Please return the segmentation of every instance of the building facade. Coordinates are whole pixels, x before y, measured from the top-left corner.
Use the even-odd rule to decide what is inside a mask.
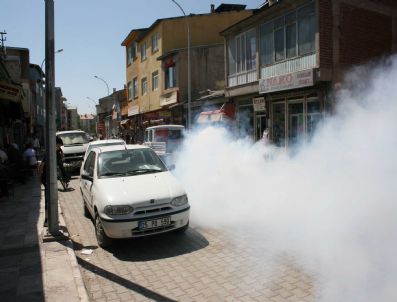
[[[32,133],[36,135],[40,141],[40,145],[44,146],[45,128],[45,93],[43,83],[44,74],[42,70],[38,65],[34,64],[30,64],[30,75],[31,97],[31,103],[30,114],[32,122]]]
[[[1,71],[0,76],[0,100],[1,104],[0,109],[0,114],[1,118],[0,123],[1,132],[0,134],[3,146],[10,143],[16,143],[22,150],[27,137],[32,135],[33,131],[33,126],[30,114],[32,103],[30,84],[29,50],[25,48],[9,47],[2,47],[0,50]]]
[[[84,115],[80,115],[80,119],[79,126],[80,124],[80,129],[84,131],[92,136],[96,135],[96,118],[94,115],[90,114],[82,114]]]
[[[223,52],[218,48],[220,44],[224,44],[219,32],[231,25],[251,15],[253,10],[246,10],[244,5],[222,5],[216,9],[213,6],[209,14],[194,15],[156,20],[149,28],[132,30],[122,43],[126,50],[126,81],[128,104],[127,116],[129,120],[131,130],[139,135],[145,127],[152,125],[170,123],[186,124],[186,116],[188,96],[187,48],[189,39],[191,48],[191,101],[199,96],[201,90],[224,85],[224,77],[223,73],[224,67]],[[187,23],[189,27],[189,35],[188,37]]]
[[[268,1],[252,16],[221,32],[225,39],[227,88],[225,94],[231,102],[236,105],[237,113],[236,118],[240,134],[249,136],[254,140],[261,138],[264,130],[268,128],[272,142],[281,147],[292,147],[298,142],[309,139],[325,113],[332,110],[333,106],[332,92],[341,82],[346,71],[354,65],[366,63],[371,60],[377,60],[396,51],[396,31],[397,3],[392,1],[318,0]]]

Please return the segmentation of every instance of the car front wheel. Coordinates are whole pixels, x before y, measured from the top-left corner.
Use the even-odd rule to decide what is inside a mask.
[[[98,214],[95,217],[95,226],[96,238],[99,246],[103,248],[104,248],[108,247],[111,243],[112,240],[105,234],[102,223]]]

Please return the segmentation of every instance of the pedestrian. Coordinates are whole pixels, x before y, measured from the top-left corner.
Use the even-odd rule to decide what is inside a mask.
[[[56,140],[56,161],[57,167],[60,171],[60,175],[62,178],[62,180],[68,183],[70,180],[70,178],[68,174],[65,170],[63,163],[63,153],[61,147],[63,144],[63,142],[61,138],[57,137]],[[46,155],[44,155],[44,157],[39,167],[39,174],[41,177],[41,182],[45,187],[46,185]]]
[[[37,168],[37,160],[35,148],[34,150],[33,147],[32,143],[28,143],[24,152],[23,153],[23,158],[26,166],[33,170],[36,170]]]
[[[2,146],[0,146],[0,164],[4,164],[8,161],[8,157],[6,152],[4,151]]]
[[[263,141],[264,145],[268,145],[270,141],[270,135],[269,130],[267,127],[263,132],[262,139],[262,143]]]
[[[38,135],[34,135],[32,143],[34,150],[35,148],[36,154],[40,148],[40,142],[37,136]]]

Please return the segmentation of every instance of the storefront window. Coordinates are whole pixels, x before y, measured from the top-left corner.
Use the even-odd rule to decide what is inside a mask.
[[[311,139],[321,119],[320,104],[320,103],[316,98],[312,99],[307,101],[307,115],[306,120],[307,126],[307,135],[308,139]]]
[[[282,103],[274,103],[272,107],[273,120],[272,127],[272,137],[274,144],[280,147],[284,147],[285,145],[285,104],[284,102]]]
[[[289,124],[288,122],[289,127],[288,128],[289,132],[288,139],[289,137],[288,143],[289,145],[293,145],[298,143],[299,142],[304,138],[305,132],[304,109],[303,102],[299,102],[297,103],[289,103],[288,108]]]
[[[239,107],[238,116],[238,129],[240,137],[244,137],[248,136],[252,138],[253,140],[254,136],[253,120],[254,122],[253,106],[251,105],[244,105],[246,106],[241,106]]]

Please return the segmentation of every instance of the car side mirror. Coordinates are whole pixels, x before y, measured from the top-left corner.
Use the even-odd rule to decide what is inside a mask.
[[[81,178],[92,182],[93,181],[93,177],[88,174],[87,172],[83,172],[81,176]]]
[[[175,170],[175,164],[171,164],[167,166],[168,170],[171,170],[169,171]]]

